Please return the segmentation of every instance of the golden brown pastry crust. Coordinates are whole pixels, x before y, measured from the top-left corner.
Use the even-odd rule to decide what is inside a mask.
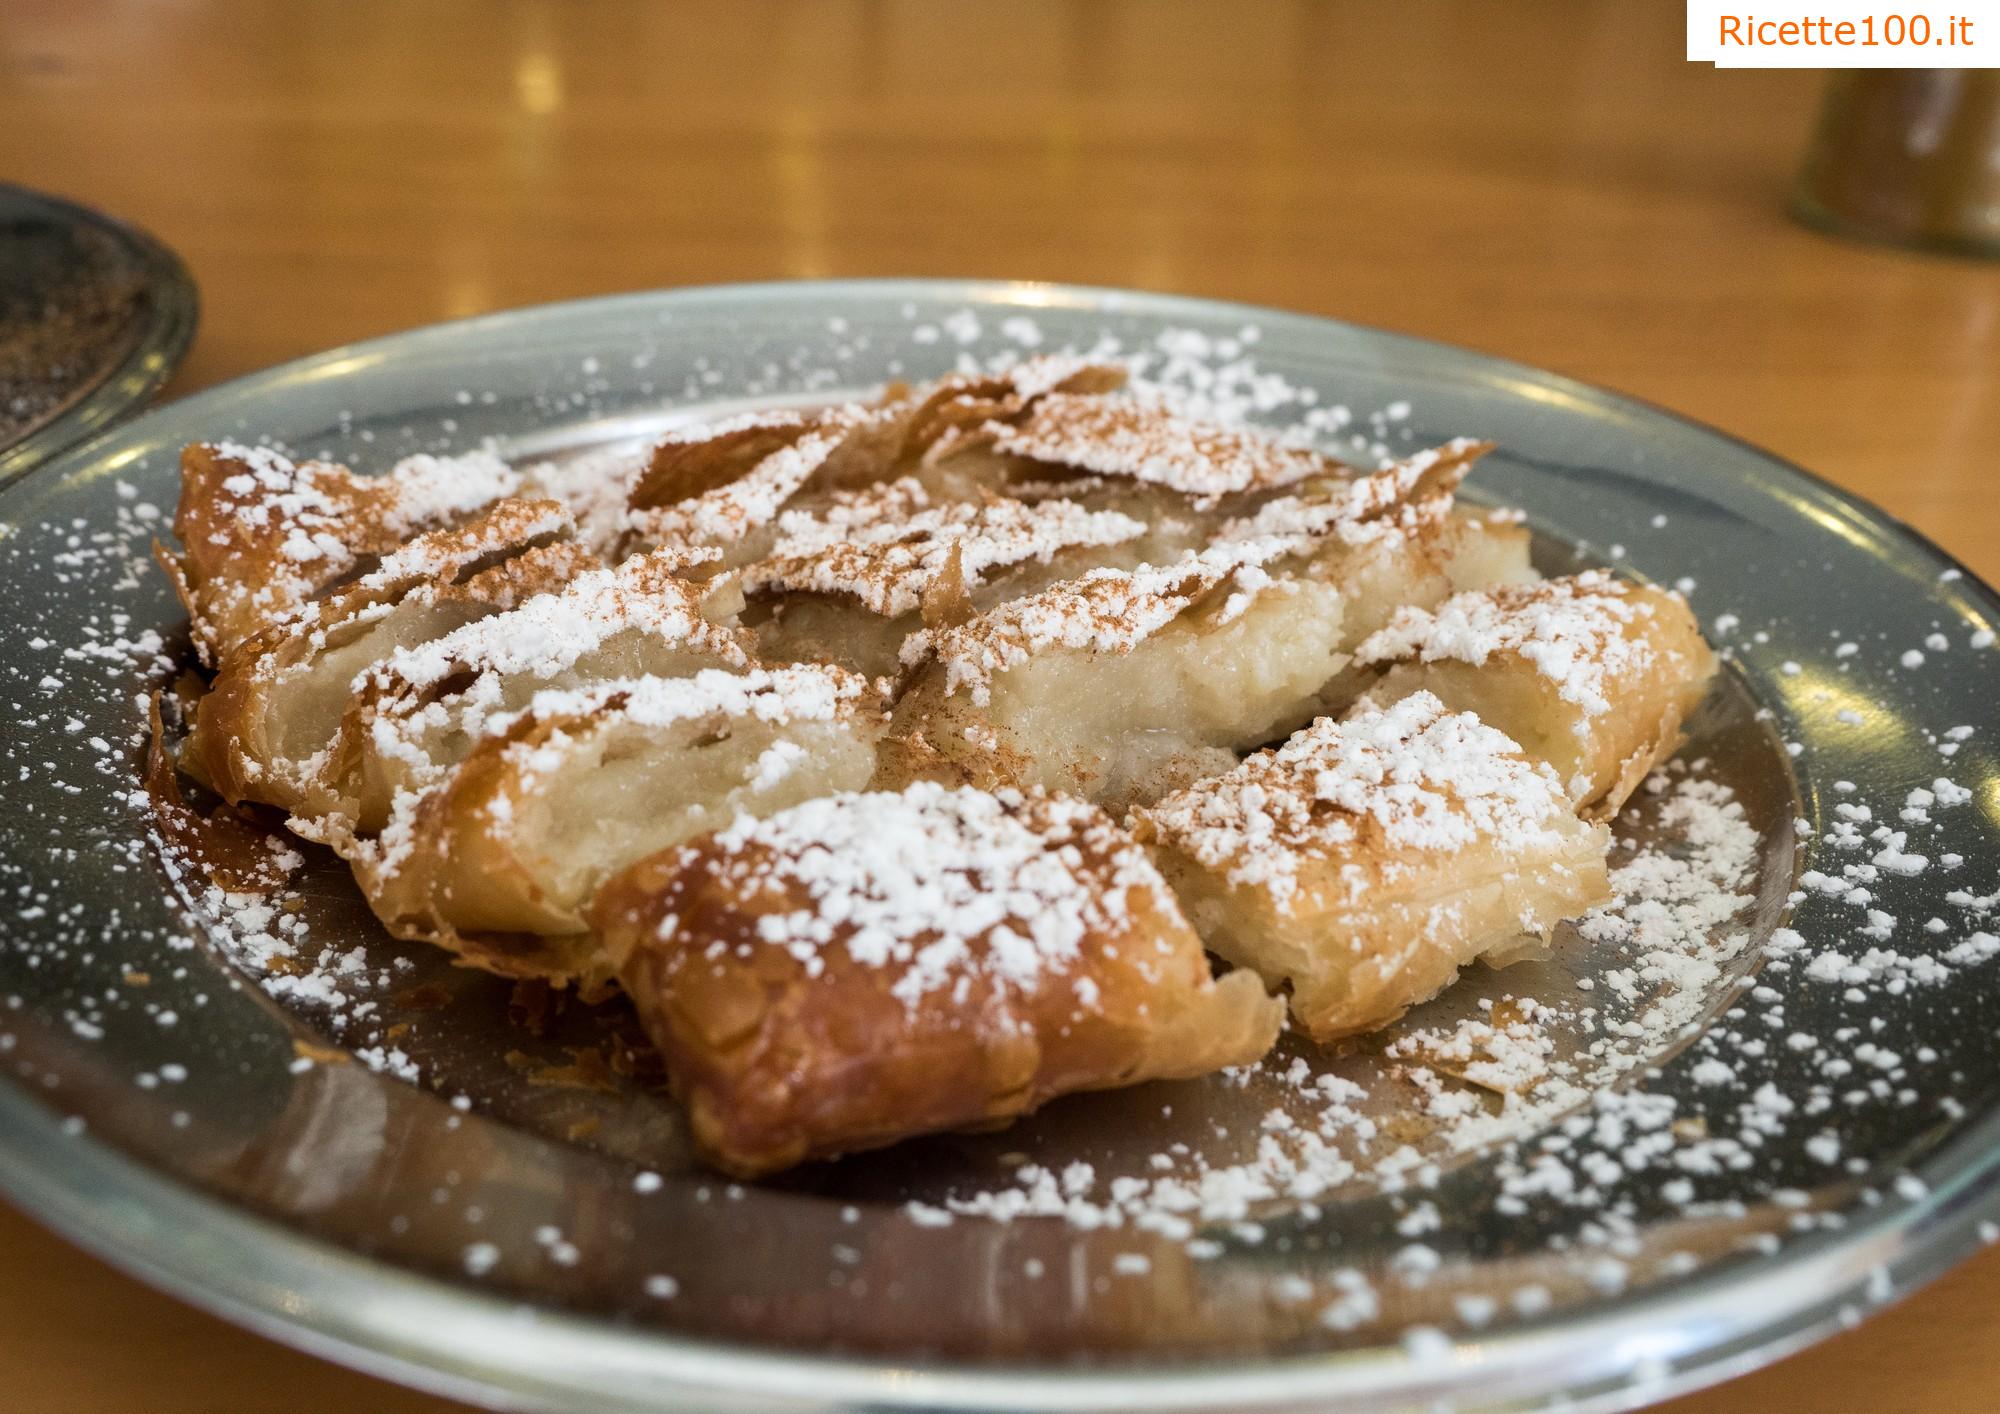
[[[1058,389],[1003,423],[987,427],[995,451],[1035,463],[1043,476],[1059,472],[1137,480],[1182,496],[1199,508],[1213,506],[1223,499],[1281,487],[1315,477],[1345,477],[1354,469],[1318,452],[1254,428],[1207,421],[1143,396],[1111,399]]]
[[[545,694],[484,737],[436,788],[405,799],[378,841],[350,851],[357,881],[387,928],[397,936],[436,943],[489,970],[589,988],[607,979],[610,970],[581,913],[602,880],[636,860],[738,816],[768,814],[817,795],[865,787],[873,774],[881,708],[862,679],[838,669],[818,665],[740,674],[709,671],[690,678],[617,681],[574,692]]]
[[[770,552],[742,572],[751,611],[746,615],[766,655],[780,661],[832,660],[871,676],[893,677],[900,670],[901,648],[911,635],[946,611],[954,621],[1104,564],[1137,565],[1133,546],[1148,528],[1130,517],[1056,498],[1027,502],[990,492],[971,502],[939,499],[912,477],[859,491],[837,493],[815,510],[784,513]]]
[[[626,988],[667,1060],[671,1084],[688,1105],[695,1141],[709,1161],[748,1176],[929,1131],[1004,1122],[1062,1093],[1192,1075],[1258,1058],[1273,1041],[1282,1010],[1247,973],[1213,981],[1199,943],[1142,853],[1106,816],[1080,802],[917,787],[906,793],[818,801],[749,829],[706,837],[643,862],[605,886],[591,911]],[[942,845],[934,869],[992,869],[969,877],[969,897],[1004,905],[974,923],[953,920],[962,903],[947,889],[896,908],[899,893],[921,886],[899,875],[893,849],[913,819],[924,819]],[[847,825],[879,837],[883,850],[827,857],[800,842],[820,822],[848,814]],[[786,924],[801,917],[825,920],[811,939]],[[1072,947],[1031,941],[1052,929]]]
[[[846,406],[807,412],[783,410],[752,414],[708,428],[696,427],[672,434],[657,446],[629,496],[628,515],[634,545],[706,545],[724,550],[733,562],[759,552],[775,516],[845,447],[874,433],[880,415],[858,407]]]
[[[362,675],[329,753],[324,778],[336,804],[328,813],[329,840],[339,847],[344,836],[372,834],[387,823],[394,799],[402,792],[427,790],[478,744],[488,718],[520,710],[537,690],[642,676],[678,677],[711,667],[746,669],[752,662],[745,635],[729,621],[729,582],[689,580],[689,564],[714,560],[715,551],[663,548],[573,577],[554,592],[535,596],[508,612],[479,620],[439,638],[392,654]]]
[[[899,458],[914,458],[935,463],[977,447],[989,446],[1004,428],[1018,423],[1049,395],[1092,397],[1121,389],[1127,374],[1119,367],[1061,355],[1031,359],[1001,373],[950,376],[931,386],[921,398],[889,401],[911,409],[903,424]]]
[[[1564,578],[1457,595],[1433,609],[1407,607],[1357,649],[1357,663],[1389,671],[1369,692],[1370,701],[1386,702],[1419,690],[1432,692],[1454,709],[1474,712],[1553,766],[1580,807],[1597,819],[1613,816],[1648,773],[1679,746],[1681,725],[1706,694],[1716,663],[1686,602],[1677,595],[1593,571]]]
[[[355,573],[369,557],[388,553],[424,530],[460,521],[515,490],[519,478],[496,458],[480,455],[457,458],[411,457],[379,477],[359,476],[342,466],[312,461],[297,463],[271,450],[224,443],[196,443],[182,452],[181,493],[173,526],[184,553],[160,556],[190,615],[191,633],[203,662],[214,667],[232,649]]]
[[[1556,923],[1606,899],[1605,830],[1578,820],[1554,775],[1492,729],[1420,693],[1381,711],[1368,710],[1342,724],[1323,717],[1281,747],[1135,813],[1135,834],[1153,847],[1163,871],[1211,950],[1290,991],[1293,1018],[1316,1040],[1326,1041],[1378,1028],[1437,992],[1477,955],[1519,953],[1522,937],[1545,938]]]
[[[879,485],[912,473],[949,494],[978,495],[978,483],[931,471],[953,455],[989,443],[1004,420],[1020,416],[1052,392],[1106,392],[1124,382],[1122,370],[1066,358],[1030,360],[1002,374],[948,376],[917,396],[899,387],[873,406],[848,405],[804,411],[774,410],[674,432],[660,443],[631,492],[628,513],[633,545],[702,545],[720,548],[732,566],[767,554],[778,515],[789,507],[837,492]]]
[[[315,817],[333,806],[313,760],[335,736],[354,678],[396,647],[422,641],[551,589],[597,563],[593,553],[567,539],[572,526],[566,511],[552,501],[503,500],[466,526],[420,536],[355,583],[302,606],[287,619],[260,630],[226,654],[183,749],[182,766],[231,802],[254,800]]]
[[[933,502],[918,482],[904,480],[881,487],[875,496],[844,498],[819,516],[783,516],[771,554],[745,570],[745,591],[752,597],[788,594],[841,595],[886,618],[917,613],[924,593],[935,584],[956,551],[958,571],[969,588],[1026,564],[1048,565],[1065,550],[1101,551],[1139,539],[1147,527],[1134,519],[1053,497],[1030,503],[992,493],[975,502]]]

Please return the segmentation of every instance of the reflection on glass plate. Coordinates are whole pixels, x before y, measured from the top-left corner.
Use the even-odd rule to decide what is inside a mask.
[[[0,957],[1,1183],[55,1226],[152,1280],[300,1344],[403,1378],[526,1407],[646,1408],[680,1397],[752,1407],[1376,1406],[1440,1398],[1473,1407],[1553,1394],[1622,1403],[1722,1376],[1852,1320],[1993,1234],[2000,968],[1994,936],[1993,593],[1873,510],[1720,435],[1546,374],[1398,337],[1238,306],[1045,286],[867,282],[690,291],[522,311],[340,350],[163,409],[0,492],[0,689],[16,725],[0,755],[14,806],[0,821],[7,947]],[[522,993],[380,933],[338,862],[310,853],[272,898],[159,844],[142,784],[146,696],[189,664],[179,610],[149,559],[185,440],[227,435],[379,469],[403,454],[490,445],[517,461],[590,457],[638,444],[672,422],[748,404],[810,401],[1065,346],[1113,353],[1364,460],[1471,433],[1501,444],[1473,480],[1479,497],[1526,509],[1545,571],[1599,563],[1685,589],[1728,664],[1679,757],[1617,822],[1619,904],[1564,930],[1546,962],[1483,970],[1366,1043],[1329,1055],[1291,1040],[1255,1071],[1066,1100],[999,1134],[938,1137],[740,1187],[696,1167],[629,1012]]]

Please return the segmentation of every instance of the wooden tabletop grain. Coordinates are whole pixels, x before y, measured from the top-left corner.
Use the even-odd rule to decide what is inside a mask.
[[[774,277],[961,275],[1086,282],[1224,297],[1343,317],[1493,351],[1645,397],[1769,447],[1884,505],[1994,579],[2000,571],[2000,267],[1833,241],[1788,221],[1783,197],[1809,131],[1820,80],[1810,72],[1722,73],[1684,63],[1678,3],[1392,4],[1090,0],[975,6],[900,0],[719,0],[719,4],[209,0],[10,0],[0,8],[0,177],[64,193],[142,224],[182,252],[203,288],[203,326],[175,393],[360,337],[507,306],[618,290]],[[0,1391],[24,1412],[454,1409],[293,1353],[151,1293],[0,1209]],[[2000,1254],[1988,1255],[1824,1346],[1675,1406],[1682,1414],[1846,1408],[1931,1414],[1992,1407],[2000,1365]]]

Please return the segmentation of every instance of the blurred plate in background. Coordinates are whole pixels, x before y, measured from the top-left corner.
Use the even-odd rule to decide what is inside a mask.
[[[197,291],[180,258],[148,235],[87,208],[17,186],[0,184],[0,484],[142,407],[177,368],[192,338],[197,318]]]

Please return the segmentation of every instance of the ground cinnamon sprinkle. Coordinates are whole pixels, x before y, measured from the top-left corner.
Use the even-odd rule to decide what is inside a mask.
[[[1102,475],[1130,477],[1206,501],[1234,494],[1282,486],[1312,476],[1336,473],[1346,468],[1307,446],[1291,444],[1268,432],[1190,417],[1144,397],[1120,400],[1054,393],[1039,400],[1021,423],[999,428],[994,445],[1003,452]]]

